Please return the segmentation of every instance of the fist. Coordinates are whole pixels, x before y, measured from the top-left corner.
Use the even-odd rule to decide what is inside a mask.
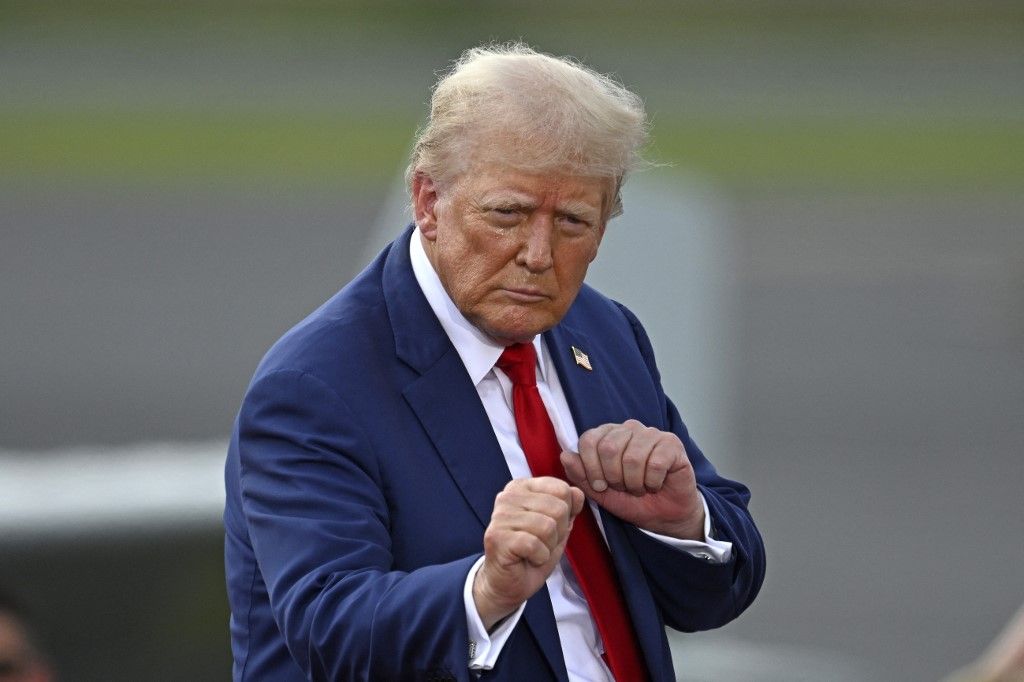
[[[582,509],[585,498],[582,490],[554,477],[514,479],[497,495],[490,522],[484,534],[484,561],[476,576],[473,587],[473,596],[483,624],[489,629],[496,623],[513,612],[542,586],[561,558],[574,520]]]
[[[569,481],[582,489],[589,498],[620,518],[646,530],[682,539],[703,540],[704,509],[693,471],[681,440],[673,433],[646,426],[634,419],[620,424],[605,424],[586,431],[579,439],[578,453],[562,452],[561,460]]]

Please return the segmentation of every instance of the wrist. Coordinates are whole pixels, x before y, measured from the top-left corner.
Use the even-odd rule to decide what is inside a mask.
[[[706,524],[706,516],[705,509],[701,500],[694,512],[677,522],[663,524],[661,528],[649,528],[650,531],[656,533],[681,540],[690,540],[702,542],[706,540],[705,528]]]
[[[490,632],[519,608],[520,603],[512,603],[497,597],[490,588],[485,574],[486,566],[486,561],[474,577],[472,589],[472,595],[477,612],[485,629]]]

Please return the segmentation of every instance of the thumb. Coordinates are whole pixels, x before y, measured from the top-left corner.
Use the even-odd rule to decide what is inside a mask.
[[[585,498],[600,500],[609,490],[599,492],[592,488],[577,454],[569,452],[562,452],[560,457],[566,476],[568,482],[577,489],[581,491]]]
[[[567,451],[563,451],[560,455],[560,461],[565,472],[566,478],[570,484],[582,487],[587,482],[586,473],[579,456],[575,453]]]

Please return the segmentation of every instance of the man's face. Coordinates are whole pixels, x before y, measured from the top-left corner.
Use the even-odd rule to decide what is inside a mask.
[[[499,343],[525,342],[558,323],[570,307],[582,284],[589,264],[595,259],[604,232],[606,209],[612,185],[608,180],[556,174],[532,174],[495,166],[473,169],[451,183],[441,186],[424,176],[417,176],[412,183],[416,221],[424,237],[425,250],[449,296],[465,317],[479,329]]]

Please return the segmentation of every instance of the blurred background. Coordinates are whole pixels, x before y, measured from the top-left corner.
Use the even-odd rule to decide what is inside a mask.
[[[686,637],[678,645],[680,679],[935,680],[977,656],[1024,599],[1024,9],[1019,1],[587,2],[133,2],[0,3],[0,585],[22,598],[62,680],[224,680],[230,670],[219,514],[224,443],[251,373],[269,344],[357,273],[375,247],[402,228],[397,180],[436,73],[474,43],[520,38],[546,52],[576,56],[642,94],[655,121],[650,158],[672,166],[636,177],[593,274],[604,290],[637,310],[649,326],[670,388],[698,441],[725,474],[747,482],[769,550],[768,576],[759,600],[739,621],[716,633]],[[667,290],[668,301],[646,300],[652,285]]]

